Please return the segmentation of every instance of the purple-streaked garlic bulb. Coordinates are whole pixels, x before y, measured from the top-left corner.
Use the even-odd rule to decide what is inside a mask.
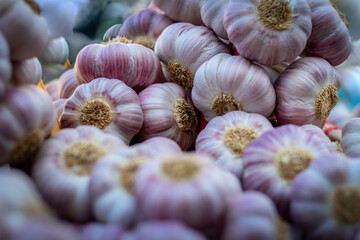
[[[258,137],[264,132],[273,128],[270,122],[264,117],[258,114],[251,114],[240,111],[233,111],[222,116],[216,117],[209,122],[206,126],[199,134],[196,140],[196,152],[209,155],[222,167],[226,170],[231,172],[240,177],[242,174],[243,165],[242,160],[244,150],[251,141]]]
[[[101,44],[91,44],[81,49],[77,56],[74,68],[76,78],[79,84],[87,83],[96,78],[105,77],[103,78],[118,79],[136,90],[140,90],[157,81],[161,70],[159,59],[155,53],[150,49],[138,44],[132,44],[125,38],[119,37]]]
[[[322,129],[314,125],[308,124],[306,124],[299,127],[306,131],[312,134],[316,134],[317,136],[330,143],[331,142],[330,138],[326,135]]]
[[[146,219],[178,220],[190,226],[197,227],[201,227],[213,224],[223,216],[226,206],[228,200],[241,193],[241,187],[239,181],[234,175],[224,171],[214,164],[211,158],[204,155],[191,153],[185,154],[176,154],[170,155],[160,158],[156,161],[148,161],[139,169],[135,183],[135,194],[139,211],[144,215]]]
[[[249,59],[254,60],[264,65],[275,65],[281,62],[294,59],[303,51],[312,29],[310,8],[305,0],[231,0],[224,16],[224,25],[228,34],[229,40],[233,43],[240,55]]]
[[[12,65],[10,59],[10,51],[9,46],[6,40],[0,31],[0,95],[1,93],[2,95],[5,90],[5,86],[7,85],[11,78],[12,70]]]
[[[152,137],[138,144],[132,145],[132,149],[134,149],[137,154],[151,157],[155,157],[160,154],[165,155],[165,154],[182,153],[182,150],[178,144],[174,141],[169,138],[159,136],[157,137]]]
[[[204,25],[204,24],[201,18],[200,9],[201,0],[153,0],[157,7],[164,11],[167,16],[176,21],[183,22],[187,22],[191,23],[195,25]]]
[[[277,105],[275,111],[279,124],[295,124],[297,125],[312,124],[322,128],[331,111],[338,102],[337,94],[341,86],[342,79],[339,73],[324,59],[316,57],[304,57],[293,62],[286,70],[281,73],[274,86],[276,91]]]
[[[64,110],[64,106],[67,99],[59,99],[54,101],[53,100],[53,104],[55,111],[57,119],[58,123],[59,122],[62,114]]]
[[[42,77],[42,68],[41,64],[38,59],[36,57],[22,61],[20,61],[12,62],[13,69],[12,80],[11,78],[11,83],[15,85],[28,84],[32,84],[37,85]]]
[[[123,36],[130,40],[134,43],[139,44],[154,50],[156,40],[160,35],[165,28],[170,25],[175,23],[165,15],[154,10],[149,8],[138,11],[130,16],[125,20],[117,34],[119,36]]]
[[[302,171],[308,167],[312,160],[321,155],[331,153],[336,153],[335,149],[329,141],[325,141],[324,138],[319,136],[296,125],[285,125],[268,131],[264,133],[259,137],[251,142],[244,151],[243,158],[243,185],[245,190],[254,190],[262,192],[269,196],[274,202],[281,216],[288,219],[290,199],[290,189],[293,179]]]
[[[190,228],[180,222],[174,221],[146,221],[148,222],[143,222],[136,226],[136,228],[124,236],[123,240],[169,240],[167,239],[176,240],[207,240],[202,234],[197,231]]]
[[[58,79],[54,79],[45,84],[45,87],[47,92],[52,100],[52,101],[56,101],[56,100],[60,99],[59,96],[59,81]]]
[[[44,64],[65,64],[69,56],[69,47],[66,41],[63,37],[59,37],[61,38],[57,38],[50,41],[47,47],[41,54],[38,59]]]
[[[253,240],[257,239],[268,240],[282,240],[293,239],[290,227],[287,223],[278,216],[277,211],[271,199],[259,192],[253,191],[247,191],[231,200],[228,206],[225,227],[222,240]]]
[[[126,144],[119,138],[112,134],[107,134],[95,127],[91,126],[81,126],[74,129],[63,129],[46,141],[37,155],[35,164],[32,171],[33,178],[40,192],[49,205],[55,209],[59,215],[67,217],[74,220],[81,221],[90,220],[92,216],[88,186],[90,179],[90,173],[94,164],[101,158],[118,150],[127,148]]]
[[[206,26],[213,30],[220,38],[224,39],[228,39],[228,36],[223,23],[223,19],[226,8],[227,9],[229,2],[229,0],[202,0],[200,14],[201,12],[201,17]]]
[[[125,230],[122,227],[117,224],[103,224],[95,222],[93,223],[89,223],[82,227],[81,232],[81,239],[84,240],[122,240],[125,234]]]
[[[144,140],[157,136],[167,137],[173,140],[184,150],[188,149],[195,142],[199,121],[195,108],[183,88],[175,83],[157,83],[159,84],[154,84],[148,87],[141,92],[139,94],[140,105],[144,115],[144,119],[143,126],[140,132],[140,138]]]
[[[66,99],[71,97],[75,91],[75,90],[79,85],[76,79],[73,68],[69,70],[66,71],[60,76],[59,81],[59,97],[62,98]]]
[[[308,239],[320,240],[321,239],[334,239],[338,240],[359,239],[360,223],[360,181],[358,175],[360,168],[360,163],[358,159],[353,160],[338,154],[336,155],[325,155],[315,159],[308,169],[301,173],[295,178],[291,188],[291,215],[294,222],[305,234]]]
[[[344,16],[337,8],[335,4],[332,0],[307,0],[308,3],[311,9],[311,19],[313,27],[305,49],[306,55],[322,57],[328,61],[331,65],[335,66],[340,64],[346,60],[350,54],[352,48],[350,35],[346,25],[347,23]]]
[[[272,114],[275,107],[276,99],[274,88],[265,70],[261,67],[252,63],[248,60],[240,56],[234,56],[224,53],[215,56],[200,66],[195,75],[194,84],[191,96],[196,108],[203,113],[204,117],[208,121],[217,116],[221,116],[231,111],[239,110],[251,113],[256,113],[268,117]]]
[[[340,142],[343,152],[347,155],[359,154],[360,152],[360,118],[353,118],[346,123],[342,130],[342,137]]]
[[[48,39],[46,27],[43,21],[38,14],[34,12],[26,2],[31,2],[31,0],[24,1],[22,0],[2,0],[0,6],[0,31],[8,42],[10,49],[10,58],[16,61],[25,60],[40,55],[43,50],[45,49],[48,42]]]
[[[128,144],[129,144],[131,140],[141,129],[143,122],[143,113],[139,102],[139,98],[135,91],[119,80],[115,79],[97,78],[89,83],[80,85],[69,99],[65,102],[63,113],[60,120],[60,128],[76,127],[80,125],[92,125],[106,132],[118,135],[123,140]]]
[[[34,85],[25,85],[14,88],[10,88],[6,91],[0,104],[0,140],[0,165],[6,163],[14,164],[23,163],[31,160],[34,156],[46,137],[51,133],[56,121],[55,113],[52,102],[48,95]]]
[[[192,88],[193,86],[194,75],[201,65],[217,54],[222,53],[230,53],[229,47],[222,42],[215,34],[213,31],[203,26],[195,26],[189,23],[176,23],[167,27],[161,34],[155,44],[155,51],[162,63],[162,68],[164,75],[168,81],[175,82],[187,90]]]

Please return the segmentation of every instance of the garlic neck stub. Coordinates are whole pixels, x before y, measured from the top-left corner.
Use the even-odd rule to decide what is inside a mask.
[[[172,60],[167,64],[166,68],[170,75],[170,78],[176,83],[181,86],[185,89],[191,89],[193,86],[194,74],[189,68],[184,65],[179,61],[176,60]]]
[[[135,44],[139,44],[144,46],[152,50],[154,50],[156,40],[154,38],[147,36],[139,36],[135,38],[134,42]]]
[[[338,8],[333,0],[329,0],[332,6],[336,11],[341,19],[348,28],[350,24],[347,20],[345,16]]]
[[[68,169],[72,172],[78,175],[82,176],[89,175],[94,164],[100,157],[104,156],[106,152],[99,145],[89,142],[77,142],[71,146],[65,151],[64,156],[64,161]]]
[[[162,172],[165,176],[174,181],[182,181],[189,180],[193,178],[199,173],[201,169],[200,165],[195,162],[195,161],[191,159],[181,158],[174,158],[176,159],[171,159],[163,163],[161,167]]]
[[[136,173],[139,168],[145,161],[145,159],[141,158],[137,158],[135,159],[131,159],[128,163],[124,165],[119,167],[120,175],[120,183],[125,189],[129,194],[133,195],[134,191],[134,185],[136,177]]]
[[[338,90],[334,84],[330,84],[321,89],[315,101],[315,111],[317,118],[318,118],[322,120],[326,120],[330,113],[337,103],[339,99],[338,100],[337,94]]]
[[[184,99],[180,98],[179,98],[175,100],[175,103],[173,107],[173,113],[177,126],[183,131],[190,131],[193,127],[194,122],[195,124],[195,119],[196,115],[193,106],[185,101]]]
[[[130,44],[131,42],[131,40],[126,39],[128,38],[117,36],[116,38],[110,39],[106,42],[101,42],[101,45],[107,45],[113,43],[119,43]]]
[[[288,29],[292,22],[292,11],[288,1],[282,0],[262,0],[258,3],[257,8],[257,13],[259,17],[260,21],[264,26],[274,30],[282,31],[283,30]]]
[[[103,130],[104,129],[112,122],[112,111],[110,106],[104,99],[100,98],[96,98],[89,101],[84,105],[80,112],[81,112],[80,117],[80,124],[83,125],[90,125],[95,126]]]
[[[277,217],[275,221],[276,237],[277,240],[291,240],[294,238],[292,238],[290,229],[289,224],[279,217]]]
[[[347,185],[341,185],[337,186],[333,192],[332,205],[332,211],[335,218],[340,222],[346,224],[353,224],[357,223],[360,219],[360,190],[358,187]]]
[[[225,145],[232,153],[241,158],[246,147],[250,142],[259,136],[259,134],[252,129],[247,127],[235,127],[237,128],[230,129],[226,131],[224,141]]]
[[[242,110],[241,104],[233,97],[231,93],[227,94],[225,94],[221,92],[214,97],[211,104],[211,110],[217,115],[215,116],[220,116],[224,115],[229,112],[237,110]]]
[[[26,4],[28,4],[33,11],[37,14],[40,15],[41,13],[41,9],[39,5],[38,5],[36,1],[32,0],[24,0]]]

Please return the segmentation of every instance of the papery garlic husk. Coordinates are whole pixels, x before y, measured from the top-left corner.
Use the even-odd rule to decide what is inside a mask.
[[[347,24],[345,18],[335,6],[332,0],[307,0],[308,3],[311,9],[311,19],[313,27],[311,34],[307,42],[305,50],[306,55],[311,56],[317,56],[326,59],[331,65],[336,66],[340,64],[346,60],[350,54],[352,48],[350,35],[346,25]]]
[[[79,84],[87,83],[93,80],[93,79],[103,77],[103,78],[118,79],[136,90],[140,90],[157,81],[161,70],[159,59],[153,51],[141,45],[135,44],[131,44],[126,38],[118,38],[102,44],[91,44],[81,49],[77,56],[74,68],[76,78]]]
[[[42,77],[42,66],[38,59],[36,57],[29,59],[22,61],[12,62],[13,70],[11,81],[11,83],[15,85],[28,84],[32,84],[37,85],[40,81]]]
[[[0,165],[5,163],[16,164],[20,164],[31,161],[34,156],[46,137],[51,133],[56,121],[55,112],[53,108],[52,102],[48,95],[38,88],[32,85],[24,85],[19,87],[7,89],[0,104],[0,140]]]
[[[81,230],[81,234],[82,240],[116,240],[123,239],[123,238],[125,234],[125,229],[117,224],[104,224],[96,222],[92,222],[94,223],[89,223],[82,227]]]
[[[243,158],[243,173],[242,182],[245,190],[254,190],[262,192],[269,196],[274,202],[281,216],[289,221],[290,188],[293,180],[299,173],[306,169],[313,160],[320,155],[332,153],[336,155],[336,151],[331,142],[313,133],[295,125],[285,125],[268,131],[264,133],[259,137],[251,142],[244,151]]]
[[[281,62],[294,59],[305,49],[306,42],[310,35],[312,28],[310,10],[309,6],[305,0],[293,0],[289,1],[285,0],[232,0],[229,4],[224,16],[224,25],[228,34],[229,40],[233,43],[240,55],[249,59],[254,60],[264,65],[275,65]]]
[[[22,0],[2,0],[0,7],[1,16],[0,17],[0,31],[8,42],[10,49],[10,57],[12,60],[19,61],[34,57],[40,55],[42,51],[46,48],[48,41],[46,26],[40,16],[36,13]]]
[[[273,128],[270,122],[264,117],[258,114],[251,114],[240,111],[233,111],[221,116],[213,118],[199,134],[196,140],[196,152],[206,154],[214,158],[215,162],[226,170],[235,174],[236,176],[241,177],[243,165],[242,160],[243,153],[248,144],[253,140],[258,137],[264,132]]]
[[[223,19],[226,8],[227,9],[229,2],[229,0],[203,0],[200,5],[201,5],[200,9],[201,17],[205,25],[213,30],[220,38],[228,40],[228,36],[223,23]]]
[[[342,83],[342,79],[339,73],[324,59],[316,57],[305,57],[297,60],[291,64],[285,71],[281,73],[274,86],[276,91],[277,105],[275,111],[279,124],[294,124],[298,125],[311,124],[315,125],[321,128],[324,126],[326,119],[338,101],[337,95]]]
[[[54,79],[45,84],[45,86],[46,90],[53,102],[60,99],[59,94],[59,79]]]
[[[189,153],[186,154],[175,154],[162,157],[160,155],[157,161],[148,161],[138,170],[135,185],[135,193],[138,209],[143,214],[146,219],[159,220],[178,220],[192,227],[203,227],[211,225],[219,221],[225,210],[227,202],[242,191],[239,181],[234,175],[224,171],[213,163],[211,158],[201,154]]]
[[[191,90],[193,86],[194,75],[200,66],[218,53],[230,53],[230,48],[221,41],[212,30],[202,26],[195,26],[189,23],[176,23],[169,26],[162,32],[157,41],[155,47],[155,52],[159,57],[162,63],[162,70],[166,79],[169,81],[174,82],[178,84],[187,90]]]
[[[12,72],[12,65],[10,61],[10,50],[7,42],[3,35],[2,35],[0,31],[0,95],[2,95],[5,91],[6,86],[10,80]]]
[[[39,57],[39,60],[44,64],[65,64],[65,63],[69,57],[69,47],[66,41],[63,37],[59,37],[59,38],[54,39],[49,42],[47,48],[43,51]]]
[[[250,62],[246,59],[240,56],[232,56],[228,54],[218,54],[202,65],[195,74],[194,83],[191,96],[195,106],[204,114],[206,122],[217,116],[223,115],[230,111],[239,110],[251,113],[257,113],[266,117],[271,115],[275,107],[276,98],[274,88],[270,81],[269,77],[263,68]]]
[[[73,68],[72,70],[71,68],[70,70],[68,70],[61,75],[59,79],[59,96],[60,98],[64,98],[66,99],[71,97],[75,91],[75,90],[79,85],[76,79]]]
[[[108,134],[92,126],[81,126],[74,129],[65,129],[61,130],[45,142],[37,155],[35,164],[33,168],[32,176],[40,192],[49,205],[60,215],[76,221],[87,221],[92,219],[89,191],[88,186],[90,178],[90,173],[93,166],[100,158],[121,149],[127,148],[126,144],[119,138],[112,134]]]
[[[140,139],[145,140],[157,136],[167,137],[173,140],[184,150],[188,149],[195,141],[199,120],[195,109],[184,89],[180,86],[174,83],[158,83],[150,86],[141,92],[139,94],[140,105],[144,115],[144,121],[143,126],[140,132]]]
[[[167,16],[176,21],[183,22],[187,22],[191,23],[195,25],[204,25],[204,24],[201,18],[200,9],[201,0],[153,0],[157,7],[164,11]]]
[[[139,102],[139,98],[135,91],[119,80],[115,79],[98,78],[89,83],[80,85],[69,99],[65,102],[63,112],[60,121],[60,128],[73,128],[82,125],[91,125],[97,127],[105,132],[117,135],[128,144],[129,144],[131,140],[141,129],[143,122],[143,113]]]
[[[291,214],[293,221],[306,235],[308,239],[359,239],[360,221],[360,183],[358,173],[360,170],[360,164],[359,159],[351,159],[339,154],[328,154],[316,158],[310,166],[296,177],[291,188]]]
[[[345,125],[342,130],[342,137],[340,142],[343,152],[347,155],[359,154],[360,152],[360,118],[352,118],[352,119],[348,121]]]

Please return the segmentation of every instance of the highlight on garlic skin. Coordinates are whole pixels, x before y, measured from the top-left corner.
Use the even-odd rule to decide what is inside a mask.
[[[246,59],[240,56],[233,56],[223,53],[213,57],[208,61],[201,65],[195,74],[194,83],[191,96],[195,106],[202,112],[207,122],[217,116],[221,116],[231,111],[239,110],[251,113],[257,113],[268,118],[273,112],[276,100],[275,91],[266,72],[260,66],[253,64]]]
[[[194,76],[199,67],[205,62],[217,54],[222,53],[230,53],[229,47],[222,42],[215,34],[212,30],[202,26],[195,26],[189,23],[176,23],[167,27],[161,34],[155,44],[155,52],[159,57],[162,63],[162,70],[165,77],[168,81],[177,83],[178,84],[187,90],[191,90],[193,86]]]
[[[310,239],[359,239],[360,203],[360,184],[358,176],[360,169],[360,163],[357,158],[354,160],[338,154],[328,154],[315,159],[308,169],[298,175],[294,180],[291,190],[291,215],[294,222],[306,235]]]
[[[144,115],[144,119],[143,126],[139,134],[141,139],[144,140],[157,136],[167,137],[173,140],[184,150],[188,149],[195,141],[199,122],[196,110],[185,91],[182,87],[174,83],[158,83],[150,86],[139,93],[140,105]]]
[[[211,158],[201,154],[189,153],[179,155],[175,154],[171,156],[160,157],[157,161],[146,162],[138,171],[135,186],[135,194],[139,211],[143,214],[146,219],[157,220],[178,220],[192,227],[203,227],[218,222],[225,211],[227,201],[241,193],[241,187],[237,178],[233,175],[219,168],[213,163]]]
[[[76,78],[79,84],[88,83],[92,81],[93,79],[102,77],[112,79],[118,79],[122,81],[127,85],[136,90],[140,90],[157,81],[161,70],[158,56],[151,50],[139,44],[131,44],[127,39],[119,37],[101,44],[90,44],[85,47],[78,53],[74,67]]]
[[[201,17],[205,25],[214,31],[217,35],[219,37],[223,39],[228,39],[228,36],[223,23],[223,19],[226,8],[227,9],[229,2],[229,0],[202,0],[200,9]]]
[[[316,57],[304,57],[293,62],[285,71],[281,73],[274,86],[276,91],[277,105],[275,111],[279,124],[295,124],[297,125],[312,124],[322,128],[331,111],[339,101],[337,95],[342,83],[342,79],[338,72],[324,59]]]
[[[43,91],[32,85],[22,85],[22,86],[7,89],[0,104],[0,115],[1,123],[0,134],[1,138],[0,145],[0,164],[8,163],[15,164],[29,162],[34,156],[46,137],[48,137],[55,124],[55,114],[51,99]]]
[[[196,152],[206,154],[214,158],[215,162],[226,170],[235,174],[236,176],[241,177],[243,165],[242,160],[244,150],[250,142],[260,136],[264,132],[273,128],[270,122],[263,116],[256,114],[251,114],[240,111],[233,111],[221,116],[213,118],[199,134],[196,140]]]
[[[116,79],[96,78],[89,83],[80,85],[69,99],[65,102],[63,112],[60,121],[60,128],[73,128],[82,125],[92,125],[108,133],[116,134],[118,136],[125,142],[129,144],[131,140],[141,129],[143,122],[143,113],[139,102],[139,98],[134,90],[121,81]]]
[[[60,76],[58,86],[59,90],[59,98],[63,98],[66,99],[71,97],[79,85],[77,81],[74,73],[74,69],[71,69],[66,71]]]
[[[26,84],[32,84],[37,85],[40,81],[42,77],[42,66],[38,59],[39,58],[34,57],[23,61],[20,61],[12,62],[13,71],[12,74],[11,83],[15,85]]]
[[[319,137],[317,134],[307,131],[296,125],[284,125],[268,131],[264,133],[259,137],[251,142],[244,151],[243,158],[243,173],[242,182],[245,190],[254,190],[262,192],[269,196],[274,202],[281,216],[288,220],[289,216],[290,188],[295,177],[301,172],[306,169],[313,160],[319,156],[330,153],[335,154],[336,150],[329,141],[325,141],[323,137]]]
[[[240,55],[249,59],[254,60],[264,65],[275,65],[283,61],[295,59],[304,49],[312,29],[311,14],[309,6],[305,0],[255,0],[231,0],[224,16],[224,25],[230,41],[233,43]]]
[[[64,37],[58,37],[60,38],[53,39],[49,42],[47,48],[43,51],[39,57],[39,60],[44,64],[65,64],[65,63],[69,56],[69,47]]]
[[[342,135],[340,143],[343,151],[346,155],[350,155],[359,154],[360,152],[360,141],[359,143],[360,137],[360,118],[352,118],[352,119],[348,121],[345,125],[342,130]]]
[[[127,148],[126,144],[119,138],[112,134],[108,134],[92,126],[81,126],[74,129],[65,129],[61,130],[44,143],[37,155],[35,164],[32,171],[32,176],[37,186],[43,197],[52,208],[61,216],[78,221],[90,221],[92,217],[88,187],[92,167],[100,158],[121,149]]]

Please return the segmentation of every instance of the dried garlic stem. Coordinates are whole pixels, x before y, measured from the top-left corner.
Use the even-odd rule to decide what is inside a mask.
[[[337,104],[338,100],[337,94],[338,90],[335,85],[331,84],[329,84],[320,91],[315,101],[315,109],[317,118],[324,120],[328,117],[331,111],[335,106]]]
[[[212,101],[211,106],[211,110],[217,115],[215,116],[220,116],[224,115],[229,112],[232,111],[238,110],[242,110],[241,104],[233,97],[231,93],[225,95],[225,94],[221,92],[222,93],[217,94]]]
[[[155,39],[147,36],[138,36],[134,41],[135,44],[139,44],[144,46],[152,50],[154,50],[155,44]]]
[[[258,133],[253,130],[253,129],[245,127],[240,127],[228,130],[227,129],[224,140],[226,146],[231,152],[239,157],[242,157],[245,149],[248,144],[253,140],[258,137]]]
[[[122,37],[118,36],[118,37],[111,39],[109,37],[109,41],[105,42],[101,42],[100,44],[105,45],[107,45],[111,43],[119,43],[130,44],[131,42],[131,41],[124,37]]]
[[[173,115],[174,115],[177,126],[183,131],[190,131],[195,121],[196,113],[195,115],[194,107],[183,99],[179,98],[178,100],[177,98],[173,107]]]
[[[170,61],[166,67],[166,68],[170,75],[170,78],[176,83],[181,86],[185,89],[190,89],[193,87],[194,73],[186,66],[185,66],[180,62],[176,60],[171,60],[173,61]]]
[[[134,189],[134,185],[135,181],[136,173],[138,169],[145,161],[145,160],[140,158],[138,159],[131,159],[131,161],[127,164],[119,168],[120,174],[120,181],[121,185],[125,188],[128,193],[133,194]]]
[[[81,110],[80,119],[80,124],[83,125],[90,125],[95,126],[101,129],[105,128],[111,123],[112,119],[112,111],[110,105],[104,99],[100,98],[95,98],[97,99],[93,99],[85,104]]]
[[[266,27],[279,31],[287,29],[291,24],[292,22],[292,11],[288,1],[282,0],[261,0],[257,6],[257,13],[260,19],[260,22]]]
[[[360,191],[358,187],[346,185],[342,185],[335,188],[333,193],[332,204],[333,215],[334,215],[336,219],[343,223],[348,224],[352,224],[357,223],[360,219]]]
[[[36,14],[40,15],[41,13],[41,9],[39,5],[33,0],[25,0],[25,4],[26,2]]]
[[[184,158],[180,159],[172,159],[162,164],[162,172],[169,178],[175,181],[180,181],[190,179],[194,177],[200,170],[200,166],[193,160],[185,159],[187,158]]]
[[[333,0],[330,0],[330,2],[335,10],[336,10],[339,16],[346,26],[347,27],[351,26],[350,25],[350,24],[347,20],[344,14],[340,11],[336,5]]]

